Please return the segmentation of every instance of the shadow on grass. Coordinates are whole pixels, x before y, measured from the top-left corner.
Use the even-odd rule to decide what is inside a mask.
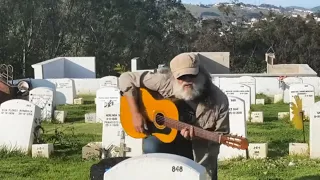
[[[266,122],[278,121],[276,116],[266,116],[268,117],[264,117],[263,121]]]
[[[320,180],[320,174],[318,175],[305,176],[293,179],[294,180]]]
[[[84,104],[86,105],[91,104],[95,104],[95,102],[91,100],[84,100],[83,103]]]
[[[54,150],[53,157],[59,157],[59,158],[75,156],[75,155],[79,155],[81,156],[82,152],[82,148],[85,144],[80,143],[82,144],[70,145],[63,145],[57,144],[54,146]]]
[[[68,117],[64,120],[67,122],[71,123],[72,122],[76,122],[83,121],[85,117]]]
[[[279,140],[273,141],[268,143],[268,147],[269,151],[268,152],[268,156],[272,158],[281,157],[285,156],[289,154],[289,143],[294,142],[296,141],[292,138],[293,139]]]

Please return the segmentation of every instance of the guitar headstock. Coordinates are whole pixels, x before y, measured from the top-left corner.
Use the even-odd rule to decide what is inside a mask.
[[[244,137],[236,135],[230,134],[226,135],[221,136],[221,138],[220,143],[230,147],[235,148],[242,150],[244,150],[248,149],[249,144],[248,140]]]

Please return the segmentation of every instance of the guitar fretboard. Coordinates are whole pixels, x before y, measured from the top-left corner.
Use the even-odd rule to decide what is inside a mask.
[[[174,120],[172,120],[172,119],[157,115],[156,117],[156,121],[160,124],[162,124],[165,126],[179,130],[181,130],[185,128],[190,128],[191,125],[180,121]],[[194,131],[194,135],[201,138],[208,140],[213,141],[220,143],[220,135],[213,132],[208,131],[200,128],[198,127],[193,126]]]

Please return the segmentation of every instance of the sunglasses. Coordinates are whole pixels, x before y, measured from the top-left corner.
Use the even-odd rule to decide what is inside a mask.
[[[177,78],[178,79],[180,80],[193,79],[197,77],[197,75],[193,75],[189,74],[191,75],[184,75]]]

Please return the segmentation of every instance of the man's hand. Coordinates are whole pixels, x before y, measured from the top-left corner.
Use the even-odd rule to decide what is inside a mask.
[[[192,140],[193,136],[194,138],[194,133],[193,126],[190,126],[190,128],[185,128],[181,130],[180,134],[185,138],[189,140]]]
[[[145,131],[144,126],[145,128],[145,120],[142,114],[140,113],[134,113],[132,117],[133,123],[134,126],[136,131],[140,133],[144,133]]]

